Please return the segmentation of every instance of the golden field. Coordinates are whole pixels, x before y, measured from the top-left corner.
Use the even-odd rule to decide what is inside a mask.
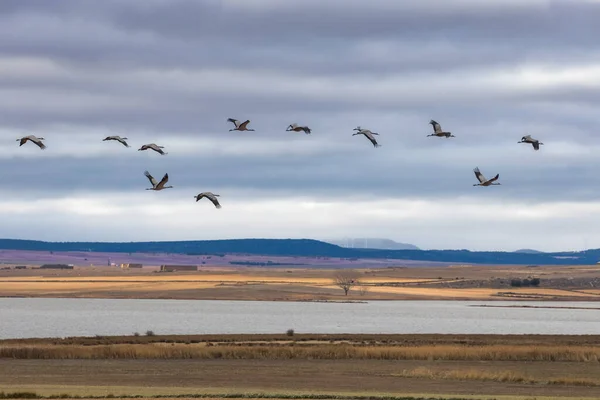
[[[542,300],[600,300],[600,288],[594,287],[599,268],[594,266],[543,266],[532,268],[521,266],[461,266],[443,267],[406,267],[371,269],[355,269],[343,271],[359,281],[360,285],[352,287],[347,297],[333,281],[340,270],[333,269],[297,268],[255,268],[251,267],[221,268],[202,267],[196,272],[159,273],[156,266],[133,270],[123,270],[117,267],[77,267],[72,270],[42,270],[38,269],[16,270],[0,270],[0,297],[70,297],[93,298],[158,298],[181,299],[259,300],[307,301],[438,299],[485,300],[509,299]],[[542,281],[539,287],[511,287],[509,281],[516,278],[521,279],[534,276]]]

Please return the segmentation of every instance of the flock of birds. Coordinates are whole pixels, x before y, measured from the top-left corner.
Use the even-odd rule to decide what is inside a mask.
[[[475,186],[483,186],[500,185],[500,183],[496,182],[499,178],[499,174],[488,180],[480,171],[478,167],[475,167],[473,171],[479,183],[472,185]],[[440,124],[434,120],[430,120],[429,124],[431,124],[434,132],[426,137],[444,137],[446,138],[455,137],[451,132],[443,131]],[[352,136],[362,134],[373,144],[374,147],[380,147],[373,135],[380,135],[367,129],[364,129],[359,126],[353,130],[359,131]],[[524,143],[531,144],[534,150],[538,150],[543,143],[538,140],[531,137],[531,135],[527,135],[522,137],[518,143]]]
[[[144,174],[150,182],[153,187],[145,189],[157,191],[174,187],[172,186],[165,186],[169,178],[167,172],[159,182],[146,170]],[[488,180],[480,171],[476,166],[473,171],[479,183],[472,186],[483,186],[500,185],[500,183],[496,182],[499,178],[499,174]],[[364,135],[373,145],[376,148],[381,146],[374,137],[380,133],[359,127],[352,129],[357,132],[351,136]],[[455,137],[451,132],[443,131],[440,124],[432,119],[429,123],[433,128],[433,133],[426,137],[443,137],[448,138]],[[45,138],[32,135],[28,135],[16,140],[20,142],[19,146],[22,146],[29,141],[35,144],[41,149],[46,149],[46,145],[42,142]],[[210,200],[217,209],[222,208],[217,198],[220,195],[209,192],[202,192],[194,196],[197,202],[204,198]],[[249,128],[250,119],[243,122],[229,117],[227,121],[234,124],[234,127],[228,131],[255,131]],[[138,151],[152,150],[162,155],[169,154],[164,151],[164,147],[152,143],[141,145]],[[518,143],[532,144],[534,150],[538,150],[543,143],[538,140],[531,137],[531,135],[527,135],[522,137]],[[307,126],[303,126],[293,123],[286,128],[286,131],[303,132],[310,135],[311,129]],[[128,138],[117,136],[108,136],[102,141],[117,141],[126,147],[130,147],[127,142]]]
[[[145,189],[157,191],[174,187],[172,186],[166,186],[169,177],[167,172],[159,182],[146,170],[144,174],[148,179],[153,187]],[[19,146],[22,146],[29,141],[33,143],[43,150],[46,149],[46,145],[41,141],[46,140],[42,137],[37,137],[34,135],[28,135],[16,140],[20,142]],[[217,198],[220,195],[209,192],[202,192],[194,196],[197,202],[204,198],[210,200],[217,209],[222,208]],[[160,146],[154,143],[142,145],[137,151],[153,150],[161,155],[169,154],[163,150],[164,146]],[[127,142],[128,138],[127,137],[113,136],[108,136],[102,140],[105,141],[117,141],[126,147],[130,147]]]

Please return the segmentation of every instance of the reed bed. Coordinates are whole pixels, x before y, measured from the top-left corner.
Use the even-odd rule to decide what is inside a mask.
[[[438,371],[434,371],[425,367],[420,367],[410,370],[403,370],[402,372],[392,375],[404,378],[423,378],[435,380],[483,381],[514,383],[553,385],[584,386],[600,386],[600,381],[582,378],[574,378],[566,377],[546,379],[547,380],[536,379],[527,375],[513,371],[504,371],[488,372],[474,369],[464,370]]]
[[[172,343],[199,343],[208,342],[229,343],[233,344],[267,342],[276,345],[282,342],[288,342],[292,340],[297,343],[320,341],[335,342],[344,341],[354,344],[361,344],[370,346],[379,345],[429,346],[438,345],[520,345],[542,345],[581,346],[588,345],[592,346],[600,344],[600,335],[486,335],[464,334],[311,334],[294,332],[292,339],[284,331],[280,334],[244,334],[164,335],[156,334],[152,336],[139,335],[115,336],[96,335],[95,337],[39,338],[15,339],[8,339],[0,340],[0,345],[58,344],[67,345],[97,345],[120,344]]]
[[[600,358],[600,347],[588,346],[539,346],[527,345],[523,346],[511,345],[470,346],[458,345],[418,346],[370,346],[346,344],[284,345],[273,346],[268,344],[238,345],[226,344],[208,345],[204,343],[197,344],[167,343],[150,343],[145,344],[75,345],[0,345],[0,358],[29,359],[262,359],[269,360],[292,359],[312,359],[343,360],[350,359],[373,360],[454,360],[477,361],[515,361],[598,362]]]

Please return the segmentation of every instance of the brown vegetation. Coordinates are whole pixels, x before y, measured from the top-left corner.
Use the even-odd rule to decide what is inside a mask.
[[[295,337],[293,332],[280,335],[237,335],[159,336],[152,333],[145,336],[50,339],[17,339],[0,341],[0,358],[27,359],[251,359],[278,360],[299,359],[328,360],[412,360],[501,361],[599,362],[600,358],[600,346],[597,336],[507,335],[422,335],[320,335],[300,334]]]
[[[482,371],[478,369],[458,370],[458,369],[446,371],[438,372],[426,367],[419,367],[411,370],[403,370],[402,372],[392,375],[395,376],[413,378],[423,378],[435,380],[464,380],[504,382],[552,385],[568,385],[591,386],[600,386],[600,380],[596,379],[580,378],[559,378],[541,379],[511,370],[505,370],[493,372]]]
[[[197,272],[166,274],[158,274],[152,268],[134,269],[77,267],[73,270],[0,270],[0,293],[6,297],[157,298],[186,299],[317,301],[430,299],[499,300],[514,298],[529,300],[600,300],[598,268],[587,266],[541,266],[533,268],[525,266],[451,266],[445,267],[399,267],[343,270],[304,268],[231,268],[203,267]],[[512,287],[511,280],[541,279],[538,287]],[[350,278],[341,287],[335,276],[344,274]]]
[[[600,373],[599,364],[575,364],[556,362],[538,362],[533,365],[521,362],[499,362],[487,363],[464,361],[394,361],[356,360],[352,362],[341,360],[78,360],[28,360],[0,359],[0,387],[6,391],[30,391],[46,395],[66,393],[73,395],[116,395],[167,396],[200,394],[220,396],[234,394],[240,397],[255,394],[270,396],[315,398],[319,395],[327,395],[342,399],[363,396],[376,398],[386,396],[454,399],[468,397],[476,399],[503,399],[507,396],[527,396],[539,399],[543,396],[597,398],[598,387],[578,384],[582,380],[596,380]],[[529,377],[533,382],[517,382],[498,380],[456,379],[439,379],[441,371],[461,371],[482,370],[489,376],[509,370],[515,374]],[[397,376],[404,371],[412,371],[419,368],[429,368],[433,373],[431,377],[407,377]],[[549,380],[563,381],[561,384],[547,384]]]
[[[205,343],[192,344],[170,343],[89,345],[8,345],[0,346],[0,358],[27,359],[146,359],[150,358],[165,359],[253,359],[276,360],[303,359],[322,360],[422,360],[501,361],[535,361],[596,362],[600,361],[600,347],[588,346],[511,346],[501,345],[479,346],[444,345],[440,346],[414,346],[408,347],[400,346],[345,344],[299,344],[294,342],[274,344],[267,343],[245,344],[227,344],[213,343],[209,346]]]
[[[275,396],[279,394],[308,398],[321,394],[339,397],[371,396],[375,398],[387,395],[448,398],[477,393],[487,398],[508,395],[549,396],[594,396],[600,383],[600,335],[353,335],[287,334],[283,332],[277,335],[167,335],[71,338],[59,339],[17,339],[0,341],[0,387],[7,392],[30,391],[42,394],[99,395],[165,395],[196,394],[222,396],[233,393],[245,396],[252,393]]]

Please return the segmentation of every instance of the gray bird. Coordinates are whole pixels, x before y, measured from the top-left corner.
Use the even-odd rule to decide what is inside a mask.
[[[155,151],[162,155],[165,155],[169,153],[163,151],[162,149],[164,148],[163,146],[159,146],[153,143],[149,144],[142,145],[140,149],[137,150],[140,151],[144,151],[148,149],[154,150]]]
[[[361,128],[359,125],[358,127],[353,129],[354,130],[359,131],[352,136],[362,134],[369,140],[370,140],[374,147],[379,147],[382,145],[379,145],[373,135],[379,135],[378,133],[370,131],[371,130]]]
[[[26,136],[16,140],[20,142],[19,146],[23,146],[27,141],[30,141],[38,146],[42,150],[46,148],[45,144],[41,142],[43,141],[41,140],[46,140],[42,137],[38,138],[37,137],[33,135],[30,135]]]
[[[439,123],[433,120],[432,120],[428,123],[433,126],[434,133],[426,136],[428,137],[433,136],[440,137],[444,137],[448,138],[451,137],[455,137],[451,132],[447,132],[443,131]]]
[[[293,131],[298,132],[303,131],[307,134],[309,134],[311,133],[311,129],[309,127],[305,126],[301,126],[297,125],[299,124],[293,123],[286,128],[286,131]]]
[[[165,186],[165,185],[168,181],[168,173],[165,174],[160,182],[157,182],[155,178],[147,171],[145,171],[144,174],[149,180],[153,187],[151,188],[146,188],[146,190],[156,190],[154,191],[162,190],[168,188],[173,188],[173,186]]]
[[[235,126],[235,128],[228,130],[231,131],[237,130],[240,131],[254,131],[254,129],[248,129],[247,126],[250,122],[250,120],[247,120],[242,123],[236,119],[228,118],[227,122],[232,122]]]
[[[474,171],[476,177],[479,181],[481,183],[477,184],[473,184],[473,186],[485,186],[496,185],[500,185],[500,183],[493,183],[499,178],[499,174],[498,174],[494,177],[490,179],[489,180],[485,178],[478,168],[477,166],[473,171]]]
[[[102,140],[104,141],[107,141],[114,140],[119,142],[125,146],[126,147],[130,147],[126,141],[129,139],[125,137],[121,138],[120,136],[109,136]]]
[[[217,198],[217,197],[221,195],[215,194],[211,192],[203,192],[193,197],[196,198],[196,202],[205,197],[211,201],[217,209],[218,209],[222,208]]]
[[[525,143],[532,144],[533,147],[535,151],[539,150],[539,146],[544,144],[538,141],[540,140],[534,139],[530,136],[532,135],[527,135],[523,137],[522,137],[521,141],[517,142],[518,143]]]

